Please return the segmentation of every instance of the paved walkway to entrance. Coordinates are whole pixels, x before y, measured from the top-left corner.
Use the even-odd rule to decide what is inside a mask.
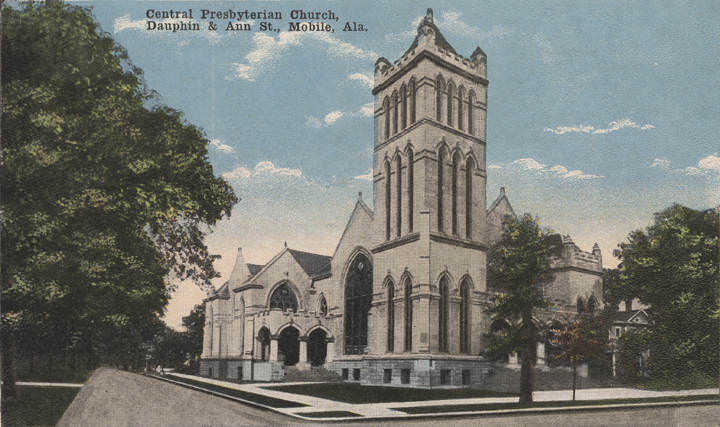
[[[172,373],[176,376],[243,391],[296,402],[308,405],[304,407],[288,408],[276,408],[277,411],[291,415],[317,412],[344,411],[351,412],[366,417],[408,417],[407,413],[396,411],[390,408],[401,408],[436,405],[518,403],[518,397],[473,398],[406,402],[391,402],[360,404],[353,404],[310,396],[279,391],[271,389],[273,385],[310,384],[306,382],[302,383],[245,383],[241,384],[185,374]],[[690,390],[666,391],[652,391],[627,388],[597,388],[576,390],[576,400],[582,401],[612,399],[637,398],[646,398],[719,394],[719,388]],[[538,391],[533,394],[535,402],[560,401],[567,401],[572,399],[572,390],[561,390],[557,391]]]
[[[29,382],[19,381],[15,383],[20,386],[25,386],[48,387],[76,387],[78,388],[83,387],[84,384],[80,383],[70,383],[48,382]]]

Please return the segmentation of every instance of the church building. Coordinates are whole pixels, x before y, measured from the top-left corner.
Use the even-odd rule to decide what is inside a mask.
[[[429,8],[409,49],[394,63],[379,57],[374,74],[373,211],[360,196],[331,257],[285,247],[264,265],[247,264],[240,248],[230,279],[205,300],[206,318],[200,375],[233,380],[278,381],[301,378],[304,372],[324,373],[341,380],[369,384],[496,388],[500,372],[516,372],[517,358],[510,354],[506,362],[493,362],[483,357],[488,333],[496,327],[485,310],[495,291],[487,281],[487,254],[489,245],[500,237],[502,217],[514,214],[504,189],[488,208],[486,204],[486,169],[487,57],[479,46],[468,58],[457,53],[442,35]],[[551,262],[556,277],[545,291],[556,307],[552,315],[576,312],[576,300],[602,299],[602,256],[596,244],[590,253],[580,250],[568,236],[557,235],[558,247]],[[538,344],[538,366],[544,364],[544,345]]]

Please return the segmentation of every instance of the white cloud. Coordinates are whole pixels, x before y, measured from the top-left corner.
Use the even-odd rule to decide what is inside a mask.
[[[297,176],[302,176],[302,171],[297,168],[285,168],[277,167],[270,161],[262,161],[257,163],[255,167],[255,175],[274,175]]]
[[[369,88],[372,88],[374,84],[374,80],[373,76],[369,74],[359,73],[354,73],[347,76],[348,80],[358,81],[360,82]]]
[[[287,168],[277,167],[270,161],[261,161],[257,163],[252,171],[244,166],[237,166],[234,170],[221,174],[222,177],[229,180],[236,180],[248,178],[252,176],[286,176],[301,177],[302,173],[301,169],[295,168]]]
[[[610,122],[606,128],[597,128],[593,126],[580,124],[575,126],[560,126],[553,128],[545,128],[544,131],[559,135],[570,133],[603,134],[606,134],[614,132],[624,128],[631,128],[641,130],[647,130],[655,128],[655,126],[651,124],[646,124],[640,125],[629,119],[621,119]]]
[[[325,115],[323,120],[326,126],[332,125],[334,123],[344,115],[345,114],[341,111],[337,110],[328,113]]]
[[[653,160],[651,167],[655,167],[674,173],[689,176],[715,176],[720,177],[720,158],[717,153],[716,153],[705,156],[698,161],[697,166],[690,166],[679,169],[670,169],[670,160],[662,159],[657,158]]]
[[[212,139],[209,144],[219,151],[226,153],[234,153],[234,149],[230,146],[222,143],[219,139]]]
[[[326,33],[310,32],[280,32],[276,38],[258,31],[253,37],[252,49],[245,57],[245,63],[233,63],[233,73],[231,78],[247,80],[254,82],[264,69],[291,48],[301,46],[305,40],[319,41],[330,55],[361,60],[375,60],[379,55],[372,51],[363,49],[352,44],[338,39]]]
[[[651,164],[650,167],[658,168],[663,169],[668,169],[670,165],[671,162],[667,159],[655,158]]]
[[[322,119],[312,116],[308,116],[306,120],[306,125],[313,128],[328,127],[336,123],[340,118],[367,117],[373,117],[374,113],[374,105],[373,102],[362,105],[357,111],[345,111],[337,110],[327,113]]]
[[[355,176],[355,179],[360,180],[368,181],[372,181],[373,179],[373,172],[371,168],[366,174]]]
[[[140,30],[144,30],[146,25],[146,20],[131,20],[130,13],[114,19],[114,33],[118,33],[125,30],[131,29]]]
[[[445,29],[449,32],[466,36],[468,38],[478,41],[493,39],[500,39],[508,35],[510,32],[501,25],[494,25],[487,31],[483,31],[476,27],[470,25],[461,20],[462,13],[455,11],[447,11],[442,14],[442,20],[438,22],[438,26],[442,29]]]
[[[543,164],[532,158],[521,158],[512,162],[513,166],[526,170],[542,173],[546,173],[553,177],[563,179],[576,181],[581,180],[588,180],[605,178],[605,176],[584,173],[582,170],[570,170],[566,167],[562,165],[556,165],[548,168]]]
[[[417,34],[417,28],[419,24],[423,19],[425,15],[420,15],[411,20],[411,29],[403,32],[397,33],[390,33],[385,35],[385,42],[405,42],[413,39]]]
[[[532,36],[532,40],[535,44],[537,48],[540,59],[543,63],[548,64],[555,62],[555,57],[553,53],[553,49],[552,45],[548,39],[544,35],[540,34],[536,34]]]
[[[713,171],[720,174],[720,158],[716,152],[715,154],[711,154],[701,159],[698,163],[698,167],[705,170]]]
[[[489,169],[502,169],[503,167],[501,165],[491,164],[486,167]]]
[[[535,170],[542,170],[545,166],[534,159],[530,158],[521,158],[513,161],[513,165],[517,165],[522,167],[526,169]]]

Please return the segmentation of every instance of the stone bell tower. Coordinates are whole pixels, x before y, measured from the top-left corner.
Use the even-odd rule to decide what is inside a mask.
[[[372,250],[374,267],[374,291],[371,321],[372,353],[394,358],[411,356],[417,362],[424,355],[432,355],[429,366],[438,366],[438,356],[448,355],[448,361],[476,357],[481,350],[482,335],[487,330],[480,302],[481,295],[486,289],[486,171],[485,162],[487,98],[486,55],[479,47],[467,58],[457,53],[444,37],[434,22],[432,9],[428,9],[427,14],[417,28],[417,36],[404,54],[392,63],[381,57],[375,65],[373,94],[375,98],[374,171],[375,218],[373,234],[377,243]],[[441,383],[433,369],[426,379],[432,384]]]

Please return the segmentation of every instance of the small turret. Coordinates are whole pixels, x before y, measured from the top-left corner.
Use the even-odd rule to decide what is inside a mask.
[[[594,246],[593,244],[592,252],[598,260],[599,264],[602,265],[602,257],[601,250],[597,242],[595,242]]]
[[[234,267],[228,281],[231,289],[233,289],[237,286],[239,286],[247,280],[251,275],[248,267],[246,262],[245,262],[241,247],[238,249]]]

